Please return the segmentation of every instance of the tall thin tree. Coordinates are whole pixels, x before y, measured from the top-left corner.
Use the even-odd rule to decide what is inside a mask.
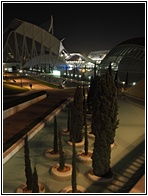
[[[57,119],[55,115],[54,120],[54,138],[53,147],[53,151],[55,154],[58,153],[58,137],[57,124]]]
[[[72,143],[73,143],[72,147],[73,151],[72,158],[72,180],[71,178],[72,184],[72,193],[76,193],[77,192],[77,188],[76,175],[76,153],[75,146],[75,142],[73,139]]]
[[[68,112],[67,125],[67,131],[70,132],[71,126],[71,104],[69,102],[68,108]]]
[[[27,134],[24,140],[24,149],[25,163],[25,170],[26,182],[27,188],[28,190],[32,190],[32,174],[31,163],[29,153],[28,141],[28,137]]]
[[[110,154],[111,152],[110,145],[107,141],[108,128],[110,128],[110,124],[109,111],[108,112],[109,106],[109,101],[106,96],[107,87],[106,84],[105,77],[96,77],[97,81],[97,85],[98,85],[95,92],[93,104],[93,108],[92,119],[93,123],[92,130],[95,137],[94,147],[92,157],[92,163],[93,171],[94,175],[99,176],[103,176],[107,175],[110,169]]]
[[[83,95],[82,88],[79,86],[77,86],[74,96],[74,100],[72,104],[71,111],[71,124],[70,137],[70,141],[72,141],[74,139],[77,143],[82,141],[83,137],[83,131],[82,133],[83,123]]]
[[[60,154],[59,163],[59,170],[63,170],[65,165],[64,153],[63,148],[61,136],[61,132],[59,129],[58,133],[59,139],[59,156]]]
[[[118,123],[119,123],[117,119],[118,109],[116,93],[117,93],[117,89],[116,89],[112,74],[111,63],[106,73],[100,77],[96,77],[96,84],[93,99],[93,105],[92,122],[92,126],[93,132],[95,136],[94,148],[92,158],[92,165],[94,174],[98,176],[104,176],[108,175],[109,172],[111,172],[110,164],[111,150],[111,145],[114,141],[115,133]]]
[[[33,184],[32,193],[39,193],[39,188],[38,181],[38,177],[37,173],[36,166],[34,166],[33,179]]]
[[[87,127],[87,113],[86,115],[87,111],[87,107],[85,95],[85,90],[83,85],[83,95],[84,99],[83,97],[84,111],[84,122],[85,134],[85,138],[84,147],[85,155],[88,155],[88,142]]]

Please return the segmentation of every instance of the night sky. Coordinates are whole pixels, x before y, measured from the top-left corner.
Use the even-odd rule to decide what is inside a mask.
[[[3,28],[5,29],[12,20],[16,18],[38,25],[40,25],[50,20],[50,15],[53,15],[54,25],[54,35],[59,39],[66,38],[63,42],[64,47],[70,52],[80,52],[81,54],[88,55],[92,51],[105,50],[109,50],[118,44],[126,40],[136,37],[140,37],[145,36],[145,8],[146,4],[141,2],[137,3],[136,2],[128,3],[115,2],[110,3],[106,2],[101,3],[97,2],[82,2],[84,3],[76,2],[75,3],[69,2],[52,2],[24,3],[16,2],[18,3],[10,2],[12,3],[4,2],[3,5]]]

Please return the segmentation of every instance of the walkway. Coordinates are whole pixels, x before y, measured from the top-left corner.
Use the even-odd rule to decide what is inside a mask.
[[[9,117],[3,121],[3,142],[4,144],[9,140],[14,137],[15,137],[15,135],[24,129],[28,126],[30,126],[36,119],[41,117],[44,113],[49,113],[51,112],[65,100],[69,98],[73,97],[74,91],[76,90],[72,89],[52,89],[43,85],[35,84],[35,81],[33,85],[33,89],[31,92],[38,90],[46,90],[48,95],[47,98],[46,98],[41,101],[36,103],[17,113],[12,116]],[[25,82],[24,86],[28,87],[29,81],[27,80],[25,80]]]
[[[111,166],[114,173],[114,179],[112,183],[106,184],[95,184],[88,180],[86,174],[88,170],[92,167],[91,164],[86,164],[77,162],[77,184],[86,187],[89,193],[128,193],[130,190],[136,183],[144,174],[145,164],[145,112],[144,107],[136,103],[128,102],[130,101],[119,100],[119,115],[120,123],[116,133],[115,142],[117,146],[112,150],[111,161]],[[53,121],[51,121],[35,136],[29,142],[30,154],[32,165],[36,164],[39,180],[46,185],[46,193],[57,193],[63,188],[71,184],[71,180],[63,181],[59,181],[55,179],[49,172],[51,167],[58,162],[55,160],[49,159],[45,157],[45,152],[48,148],[52,148],[53,144]],[[20,184],[25,182],[24,169],[24,153],[22,148],[7,162],[3,165],[3,193],[14,193],[16,189]],[[67,123],[67,108],[65,108],[57,115],[57,120],[59,128],[65,128]],[[66,152],[66,162],[71,164],[72,148],[67,144],[68,136],[62,136],[63,146]],[[42,102],[39,108],[44,108],[48,105],[51,100],[54,102],[55,97],[58,98],[58,91],[51,91],[51,95],[47,98],[47,102]],[[93,144],[94,140],[91,138],[89,138],[89,148],[93,150]],[[64,98],[70,94],[65,95],[66,90],[61,90],[62,94],[60,95]],[[76,151],[84,149],[82,147],[78,147]],[[31,115],[37,113],[30,110]],[[11,124],[11,128],[14,126]]]

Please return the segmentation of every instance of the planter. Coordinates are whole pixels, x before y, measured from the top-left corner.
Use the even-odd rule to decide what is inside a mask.
[[[56,159],[58,159],[60,156],[59,152],[55,154],[53,151],[53,149],[48,149],[48,151],[47,149],[45,153],[46,157]],[[64,153],[65,155],[65,150]]]
[[[107,176],[103,177],[100,177],[93,174],[93,170],[92,169],[88,171],[88,176],[87,176],[89,180],[99,183],[104,183],[109,182],[113,180],[113,174],[111,171]]]
[[[91,123],[87,123],[87,128],[91,128]],[[83,128],[85,128],[85,125],[83,125]]]
[[[91,155],[92,157],[92,151],[88,151],[88,156],[87,154],[86,156],[84,151],[79,151],[77,154],[77,159],[82,162],[88,163],[92,162]]]
[[[64,188],[59,192],[62,193],[72,193],[72,186],[68,186]],[[84,186],[77,185],[77,193],[86,193],[87,192],[86,188],[82,187]]]
[[[70,132],[66,129],[63,129],[62,134],[63,135],[69,136]]]
[[[80,141],[82,142],[75,142],[75,146],[78,147],[85,145],[84,144],[84,140]],[[66,142],[68,143],[68,144],[72,146],[73,144],[70,140]]]
[[[92,117],[92,113],[87,113],[87,115],[86,113],[87,117],[91,118]]]
[[[17,193],[32,193],[32,190],[28,190],[27,187],[27,185],[25,184],[20,185],[17,189],[16,192]],[[39,187],[39,193],[45,193],[45,189],[44,185],[40,182],[38,183]]]
[[[112,143],[114,144],[111,144],[111,149],[113,150],[117,148],[117,144],[116,143]]]
[[[95,138],[95,136],[90,129],[89,131],[88,129],[88,137],[93,138]]]
[[[58,168],[59,168],[59,164],[57,164],[57,165],[52,167],[51,170],[51,174],[58,180],[63,180],[61,179],[65,180],[69,179],[68,180],[71,178],[72,170],[72,165],[71,164],[67,164],[66,162],[65,167],[61,172]]]

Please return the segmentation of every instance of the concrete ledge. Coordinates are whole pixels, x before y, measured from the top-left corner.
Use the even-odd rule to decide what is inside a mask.
[[[130,193],[145,193],[145,175],[140,178],[140,179],[136,184],[129,192]]]
[[[134,95],[131,95],[125,92],[124,91],[124,95],[128,98],[132,98],[131,99],[139,101],[143,103],[145,103],[145,99],[143,98],[138,97]]]
[[[66,108],[67,103],[68,103],[72,100],[70,99],[66,101],[63,104],[57,108],[44,119],[39,123],[32,129],[27,133],[28,137],[28,141],[29,140],[35,135],[45,126],[47,122],[53,119],[55,115],[57,115],[65,106]],[[25,136],[24,136],[20,139],[8,149],[3,153],[3,164],[7,162],[14,154],[24,146],[24,140]]]
[[[46,94],[39,96],[23,103],[22,103],[10,108],[3,111],[3,120],[9,117],[22,110],[30,106],[31,105],[40,101],[43,99],[45,99],[47,96],[47,94]]]

